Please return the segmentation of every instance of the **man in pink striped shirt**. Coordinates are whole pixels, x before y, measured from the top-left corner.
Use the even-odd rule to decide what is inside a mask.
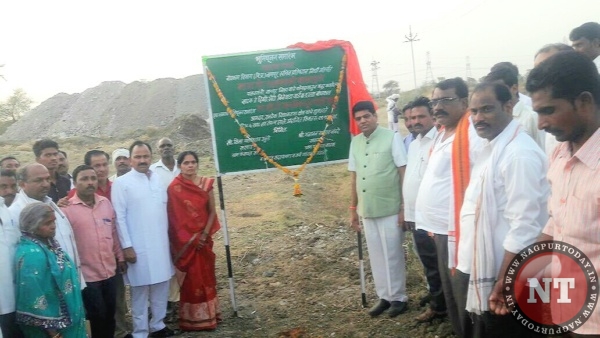
[[[548,203],[550,218],[539,239],[561,241],[573,245],[587,255],[596,270],[596,280],[600,265],[600,77],[594,63],[584,56],[575,52],[568,51],[557,53],[541,63],[532,70],[527,80],[527,90],[532,94],[533,106],[539,117],[538,127],[555,136],[560,143],[551,155],[547,178],[551,185],[551,196]],[[568,334],[572,337],[600,336],[600,311],[597,305],[585,323]],[[558,316],[553,308],[552,319]]]
[[[117,233],[115,212],[111,203],[108,199],[97,194],[98,179],[94,168],[88,165],[80,165],[73,172],[76,194],[69,199],[69,205],[62,209],[72,226],[81,261],[81,268],[88,286],[82,291],[87,317],[91,323],[92,337],[113,337],[115,329],[116,277],[117,269],[121,274],[126,270],[126,266]]]

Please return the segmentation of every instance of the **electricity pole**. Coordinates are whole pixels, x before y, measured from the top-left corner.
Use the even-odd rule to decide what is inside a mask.
[[[407,43],[405,42],[410,42],[411,48],[413,71],[414,85],[415,89],[417,88],[416,73],[415,61],[414,56],[413,42],[419,41],[419,39],[417,39],[417,36],[416,32],[413,36],[411,27],[409,24],[409,34],[407,37],[405,34],[406,41],[403,42]]]
[[[371,65],[372,77],[372,87],[373,93],[376,98],[379,98],[380,93],[378,80],[377,71],[380,68],[379,65],[380,62],[374,60],[369,64]]]

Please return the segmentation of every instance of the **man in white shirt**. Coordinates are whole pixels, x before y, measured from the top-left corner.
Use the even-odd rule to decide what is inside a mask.
[[[520,98],[518,87],[518,68],[513,64],[509,62],[502,62],[493,66],[488,74],[485,78],[485,82],[495,82],[503,84],[509,88],[511,93],[511,104],[513,108],[512,113],[513,118],[519,122],[523,127],[525,132],[531,136],[541,149],[545,149],[545,132],[538,129],[538,121],[537,114],[532,110],[531,105],[526,105]]]
[[[15,321],[15,303],[14,264],[14,257],[17,245],[20,239],[21,235],[18,225],[14,222],[8,209],[4,202],[4,198],[0,197],[0,336],[21,338],[23,335]]]
[[[507,87],[499,83],[484,82],[476,87],[472,94],[469,107],[473,123],[478,135],[486,140],[482,149],[474,163],[461,211],[461,229],[456,276],[460,281],[459,290],[467,295],[466,302],[458,305],[468,310],[470,319],[464,329],[463,337],[505,337],[508,331],[511,337],[531,337],[533,332],[521,325],[513,315],[496,315],[490,312],[489,298],[493,291],[498,297],[503,297],[505,271],[516,254],[536,240],[548,218],[547,203],[549,185],[543,174],[548,168],[545,154],[525,132],[518,122],[512,119],[512,95]]]
[[[17,227],[19,226],[19,217],[22,210],[26,205],[36,202],[42,202],[47,204],[53,209],[56,217],[56,231],[55,238],[61,247],[71,258],[75,262],[80,273],[81,286],[82,290],[86,285],[80,267],[81,266],[74,235],[69,221],[64,214],[47,194],[51,190],[50,173],[44,165],[37,163],[33,163],[19,169],[19,185],[21,190],[16,196],[9,209],[12,218]]]
[[[416,138],[410,145],[408,152],[408,158],[403,190],[405,229],[413,231],[413,241],[418,255],[423,266],[428,285],[430,302],[427,310],[415,319],[420,322],[427,322],[446,315],[446,308],[438,266],[438,261],[435,241],[423,229],[415,230],[415,205],[418,192],[425,170],[429,161],[429,156],[432,144],[437,135],[437,130],[434,126],[434,121],[429,99],[425,97],[419,97],[412,101],[412,106],[410,116],[412,127],[418,134]]]
[[[171,139],[165,137],[160,139],[157,144],[158,149],[161,159],[150,166],[150,170],[154,173],[157,174],[165,187],[166,190],[174,178],[180,173],[175,157],[175,150],[173,142]],[[167,311],[167,317],[166,321],[169,322],[173,321],[173,312],[174,304],[179,301],[179,293],[180,285],[177,279],[177,276],[173,276],[170,282],[169,297]],[[183,274],[176,269],[176,275]]]
[[[160,139],[157,144],[158,152],[161,157],[161,159],[150,166],[150,170],[158,175],[166,189],[167,189],[173,179],[180,173],[180,169],[178,168],[176,159],[175,158],[175,150],[173,142],[171,139],[165,137]]]
[[[583,54],[590,58],[595,64],[598,71],[600,72],[600,25],[596,22],[587,22],[576,28],[571,31],[569,38],[571,40],[573,48],[578,52]]]
[[[167,208],[167,192],[159,177],[149,169],[152,156],[150,145],[141,141],[135,141],[130,148],[132,170],[126,174],[119,177],[114,181],[111,191],[111,199],[117,216],[118,232],[125,259],[128,264],[126,275],[129,281],[132,301],[133,333],[133,338],[160,337],[167,337],[175,334],[164,323],[166,312],[169,287],[169,281],[174,274],[169,247]],[[148,316],[148,305],[150,306],[152,317],[149,323]]]
[[[438,266],[445,300],[449,318],[456,335],[462,336],[463,323],[469,319],[465,310],[457,307],[461,297],[465,296],[453,291],[453,276],[450,271],[456,267],[456,255],[455,251],[457,238],[460,232],[458,218],[463,194],[467,184],[471,166],[482,141],[477,135],[471,124],[467,111],[468,105],[468,86],[462,78],[451,78],[438,83],[432,94],[430,105],[437,123],[441,124],[443,128],[433,142],[428,164],[419,187],[415,207],[416,229],[426,231],[434,236],[438,259]]]

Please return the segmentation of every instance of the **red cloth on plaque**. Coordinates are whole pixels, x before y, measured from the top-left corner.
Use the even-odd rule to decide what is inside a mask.
[[[353,118],[351,109],[358,101],[373,101],[376,110],[377,107],[370,94],[363,80],[362,74],[356,53],[351,43],[347,41],[339,40],[328,40],[326,41],[318,41],[314,43],[304,43],[300,42],[289,46],[286,48],[299,48],[308,51],[315,51],[328,49],[336,47],[340,47],[345,51],[347,58],[346,74],[345,79],[349,94],[349,130],[352,135],[356,135],[361,132]]]

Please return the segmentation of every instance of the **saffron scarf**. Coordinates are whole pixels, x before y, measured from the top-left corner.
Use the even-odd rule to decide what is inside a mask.
[[[469,139],[470,113],[466,112],[459,121],[456,129],[455,136],[452,146],[451,171],[452,175],[453,199],[450,200],[450,212],[448,232],[448,250],[449,268],[455,270],[458,260],[458,250],[460,234],[460,213],[464,199],[464,195],[470,179],[470,143]]]
[[[347,62],[345,79],[349,94],[349,130],[352,135],[357,135],[361,132],[352,115],[351,110],[354,105],[360,101],[372,101],[376,110],[377,108],[363,80],[362,74],[356,53],[351,43],[347,41],[339,40],[327,40],[309,44],[300,42],[289,46],[286,48],[299,48],[308,51],[313,51],[324,50],[336,47],[339,47],[343,49],[347,57]]]

